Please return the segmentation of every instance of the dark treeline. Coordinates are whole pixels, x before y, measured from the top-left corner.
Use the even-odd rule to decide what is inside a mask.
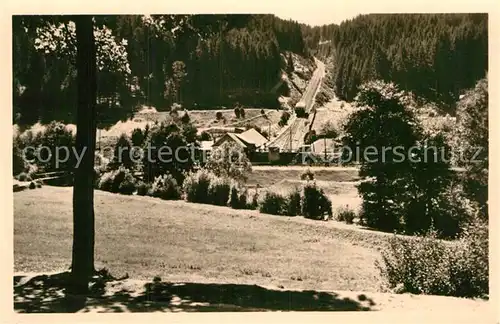
[[[98,73],[98,108],[100,121],[115,122],[117,118],[129,117],[135,107],[141,104],[154,106],[159,110],[168,109],[174,103],[179,103],[190,109],[207,109],[219,106],[230,106],[236,103],[272,107],[279,107],[277,97],[286,90],[286,85],[275,92],[270,92],[281,78],[281,70],[287,67],[281,52],[290,51],[305,56],[309,56],[300,25],[296,22],[283,20],[271,15],[193,15],[182,18],[171,16],[154,16],[148,19],[137,15],[116,16],[99,16],[95,18],[97,27],[104,25],[111,31],[110,36],[104,36],[97,47],[106,49],[124,41],[125,55],[129,73],[123,73],[124,69],[108,69],[107,62]],[[19,124],[30,124],[39,120],[46,122],[51,120],[74,121],[76,72],[70,55],[61,50],[51,50],[56,47],[60,49],[63,37],[55,40],[53,46],[48,45],[42,50],[34,48],[42,31],[48,29],[37,16],[13,16],[13,61],[14,117]],[[62,22],[67,25],[68,18],[54,17],[55,26]],[[191,28],[175,28],[181,24],[188,24]],[[109,61],[114,62],[116,58],[110,57]]]
[[[488,68],[488,45],[487,14],[374,14],[359,16],[338,26],[334,25],[311,28],[303,28],[307,45],[319,51],[318,40],[331,40],[335,64],[333,73],[337,95],[343,99],[350,101],[356,96],[360,84],[371,79],[379,79],[396,82],[401,89],[411,91],[422,99],[434,101],[448,106],[455,102],[465,89],[473,87],[476,81],[484,77]]]

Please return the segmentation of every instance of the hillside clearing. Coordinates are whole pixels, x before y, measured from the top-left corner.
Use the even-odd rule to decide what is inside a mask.
[[[354,245],[348,235],[342,235],[343,230],[336,231],[325,222],[260,214],[255,211],[240,211],[208,205],[191,204],[181,201],[164,201],[147,197],[125,196],[95,191],[96,227],[96,262],[118,275],[128,272],[132,278],[149,279],[156,275],[172,280],[196,282],[202,279],[221,280],[225,282],[270,285],[301,289],[330,289],[380,291],[380,279],[374,263],[379,256],[378,252],[362,241]],[[15,219],[14,234],[15,271],[53,271],[69,267],[71,252],[72,220],[72,188],[47,187],[16,193],[14,200]]]
[[[88,299],[81,312],[168,311],[357,310],[450,310],[458,307],[469,314],[480,313],[483,317],[489,310],[489,304],[483,301],[433,296],[396,295],[386,293],[374,263],[380,256],[378,250],[386,244],[388,235],[334,222],[313,221],[299,217],[285,217],[266,215],[253,211],[234,210],[224,207],[188,203],[181,201],[165,201],[148,197],[126,196],[96,191],[96,267],[106,267],[117,277],[127,272],[131,279],[107,282],[102,297]],[[65,271],[69,268],[71,254],[72,210],[71,204],[72,188],[46,187],[14,194],[15,307],[17,311],[69,311],[60,296],[64,293],[54,288],[42,293],[45,277],[33,277],[41,273],[48,274]],[[161,276],[165,296],[154,300],[143,288],[154,276]],[[42,294],[41,299],[33,300],[33,295]]]

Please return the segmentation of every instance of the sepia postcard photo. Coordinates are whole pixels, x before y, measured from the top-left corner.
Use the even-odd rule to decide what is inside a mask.
[[[4,112],[6,152],[12,144],[12,163],[5,168],[6,214],[14,214],[6,233],[7,260],[7,307],[16,314],[61,313],[150,313],[250,312],[247,322],[262,312],[339,314],[351,316],[359,311],[389,320],[392,313],[403,314],[398,322],[416,320],[408,314],[450,314],[473,323],[495,323],[492,284],[493,213],[490,186],[490,91],[494,77],[492,68],[495,19],[488,6],[455,10],[452,2],[445,7],[394,7],[319,1],[234,4],[223,2],[213,11],[209,2],[190,6],[135,7],[129,12],[93,11],[80,4],[81,12],[57,7],[52,12],[13,10],[6,18],[6,63]],[[108,6],[120,11],[118,2]]]

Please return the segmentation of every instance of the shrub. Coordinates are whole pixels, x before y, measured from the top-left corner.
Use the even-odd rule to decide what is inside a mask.
[[[303,173],[302,173],[300,178],[302,179],[300,180],[307,180],[311,181],[314,180],[314,173],[309,169],[308,169]]]
[[[229,202],[229,206],[234,209],[239,209],[239,200],[238,191],[236,187],[231,187],[230,197]]]
[[[150,192],[152,196],[167,200],[177,200],[181,198],[181,190],[176,180],[169,174],[164,174],[166,175],[157,176],[152,184]]]
[[[322,125],[320,133],[322,137],[328,138],[332,138],[334,139],[338,137],[339,133],[339,132],[335,126],[331,121],[327,121]]]
[[[38,180],[36,181],[35,182],[36,188],[42,188],[42,182]]]
[[[187,111],[182,115],[181,120],[181,121],[183,124],[187,124],[190,123],[191,120],[189,115]]]
[[[399,291],[417,294],[430,294],[463,297],[482,297],[488,293],[488,231],[485,225],[472,225],[458,241],[447,242],[437,239],[437,233],[433,230],[428,232],[425,236],[421,236],[409,238],[394,236],[390,241],[389,250],[382,252],[382,263],[377,262],[377,266],[391,288],[399,287]]]
[[[132,143],[128,136],[124,133],[120,135],[120,136],[114,148],[114,153],[112,161],[109,163],[109,167],[114,168],[121,166],[123,166],[128,169],[132,169],[135,164],[131,156]]]
[[[122,182],[126,179],[128,174],[129,174],[129,170],[124,168],[125,167],[121,167],[113,173],[112,182],[110,191],[114,193],[116,193],[120,192],[120,187]],[[128,189],[124,189],[125,191]]]
[[[36,186],[35,182],[31,181],[33,182],[30,182],[29,187],[29,189],[35,189],[36,187]]]
[[[238,107],[237,106],[234,110],[235,117],[238,119],[239,119],[241,115],[240,112],[240,108]]]
[[[133,194],[136,190],[136,180],[132,174],[132,173],[127,170],[128,172],[125,173],[123,178],[119,185],[118,192],[124,194],[129,195]]]
[[[111,171],[104,173],[100,178],[98,186],[99,189],[105,191],[111,191],[114,179],[114,175],[116,171]]]
[[[279,194],[274,192],[266,191],[266,192],[262,200],[259,204],[259,212],[276,215],[284,215],[287,210],[287,205],[286,198]]]
[[[446,295],[450,294],[451,290],[449,279],[449,274],[447,274],[447,265],[450,261],[450,249],[445,242],[438,240],[434,231],[422,237],[408,238],[394,236],[390,241],[388,251],[382,251],[382,259],[384,266],[377,265],[381,272],[382,276],[386,278],[391,288],[399,287],[400,292]]]
[[[151,184],[145,183],[147,182],[140,181],[137,185],[137,195],[144,196],[148,195],[150,192],[150,191],[152,188]]]
[[[453,295],[457,296],[472,297],[478,296],[481,297],[489,293],[489,259],[488,225],[479,221],[475,221],[466,227],[459,240],[459,245],[452,255],[451,270],[450,278],[453,289],[454,287]]]
[[[99,183],[103,173],[101,168],[94,167],[94,187],[95,189],[99,189]]]
[[[265,115],[265,110],[263,109],[261,109],[260,112],[261,115]]]
[[[204,131],[200,133],[199,140],[202,141],[210,141],[212,138],[210,134],[208,132]]]
[[[247,208],[247,193],[246,188],[233,181],[231,185],[231,190],[229,199],[228,204],[231,208],[236,209],[243,209]]]
[[[192,172],[188,174],[184,181],[183,186],[183,190],[185,194],[185,197],[188,202],[203,203],[210,203],[209,191],[210,183],[214,179],[214,175],[210,172],[205,169],[201,169],[196,172]]]
[[[288,111],[283,111],[281,117],[280,116],[279,126],[283,127],[284,126],[287,124],[290,117],[290,113],[286,112]]]
[[[218,120],[218,121],[222,119],[223,119],[223,115],[222,112],[218,111],[217,113],[216,111],[216,120]]]
[[[295,110],[296,116],[299,118],[305,118],[306,116],[306,112],[304,107],[296,107]]]
[[[176,179],[179,184],[183,183],[185,173],[192,170],[194,163],[193,159],[189,151],[179,148],[185,148],[189,146],[186,136],[186,124],[181,128],[176,123],[161,123],[153,128],[150,132],[143,147],[144,151],[142,162],[144,173],[144,179],[148,182],[153,182],[156,177],[165,174],[170,174]],[[166,151],[161,149],[166,147],[170,149]],[[158,159],[161,153],[163,159]],[[174,157],[174,151],[177,155]],[[197,133],[194,130],[194,135]],[[153,159],[150,157],[156,157]]]
[[[319,220],[324,219],[326,213],[330,218],[332,214],[331,206],[331,202],[325,194],[323,190],[317,187],[316,183],[312,182],[305,185],[303,189],[302,206],[302,215],[307,218]]]
[[[296,216],[301,214],[301,193],[299,188],[296,187],[288,194],[287,199],[287,215],[290,216]]]
[[[25,172],[23,172],[17,175],[17,180],[25,182],[33,181],[32,180],[31,176],[27,173]]]
[[[235,180],[245,182],[252,170],[252,166],[250,161],[246,155],[243,149],[231,143],[226,142],[214,149],[211,153],[207,163],[207,169],[211,170],[216,175],[222,177],[228,177]]]
[[[230,179],[226,177],[213,177],[213,179],[210,183],[208,189],[208,193],[209,199],[211,204],[222,206],[226,206],[228,202],[231,190],[231,186]]]
[[[119,169],[110,171],[103,174],[100,179],[98,187],[101,190],[116,193],[131,194],[135,191],[136,187],[136,181],[131,172],[127,169],[123,167],[119,167]]]
[[[331,97],[325,90],[321,90],[317,95],[315,99],[315,101],[319,106],[323,106],[326,103],[331,99]]]
[[[356,219],[356,214],[354,210],[351,209],[347,206],[343,207],[339,207],[336,212],[336,220],[338,221],[345,222],[348,224],[353,224],[355,217]]]
[[[169,115],[173,118],[177,118],[180,110],[182,110],[182,106],[181,105],[177,103],[173,103],[170,109]]]
[[[249,209],[254,209],[252,210],[258,209],[259,205],[259,194],[257,190],[252,196],[251,201],[248,206]]]
[[[26,170],[26,164],[23,157],[22,151],[19,146],[19,141],[20,141],[18,137],[15,137],[13,141],[13,174],[14,176]]]
[[[75,138],[72,132],[66,128],[66,125],[60,122],[54,121],[47,125],[47,126],[43,132],[35,138],[35,143],[50,148],[51,159],[47,159],[49,154],[47,150],[40,151],[41,157],[35,160],[37,165],[45,172],[68,170],[72,169],[76,160],[75,156],[72,152],[75,142]],[[58,161],[54,158],[56,155],[56,149],[60,148],[65,147],[69,149],[68,156],[68,160],[65,162]],[[48,162],[41,162],[46,161]]]
[[[147,124],[144,130],[144,131],[140,128],[135,128],[132,132],[131,137],[131,141],[133,146],[139,147],[143,146],[144,142],[148,135],[149,131],[149,125]]]

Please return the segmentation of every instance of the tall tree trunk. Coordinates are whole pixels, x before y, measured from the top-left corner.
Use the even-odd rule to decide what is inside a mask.
[[[73,222],[74,226],[73,237],[72,264],[71,268],[72,278],[72,287],[76,293],[85,293],[88,289],[88,282],[94,271],[94,213],[93,190],[94,174],[93,169],[94,165],[96,138],[96,47],[93,32],[92,16],[77,16],[74,18],[76,25],[77,53],[76,64],[77,68],[77,84],[78,90],[76,148],[80,154],[84,153],[80,165],[75,169],[74,176],[73,203]]]

